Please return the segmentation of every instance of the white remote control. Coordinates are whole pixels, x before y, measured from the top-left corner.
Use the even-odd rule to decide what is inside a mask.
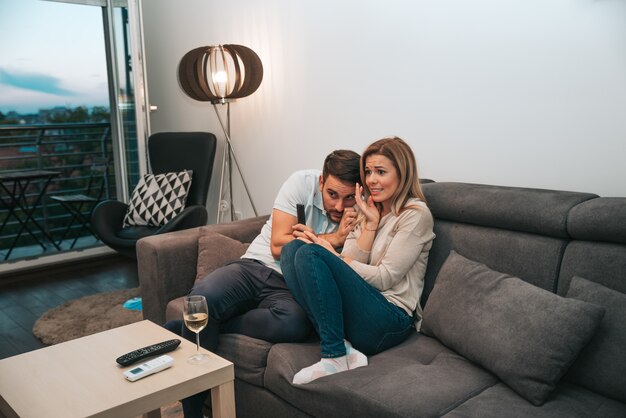
[[[173,362],[173,358],[167,355],[162,355],[162,356],[142,364],[127,371],[123,373],[126,379],[133,382],[142,378],[166,369],[172,366]]]

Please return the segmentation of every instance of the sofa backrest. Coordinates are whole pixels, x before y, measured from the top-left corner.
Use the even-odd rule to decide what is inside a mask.
[[[563,296],[573,297],[602,306],[607,310],[598,331],[591,342],[581,353],[564,379],[626,403],[626,308],[626,198],[598,198],[579,204],[571,210],[567,221],[568,231],[572,239],[565,249],[559,275],[557,293]],[[573,282],[573,277],[581,277],[590,282],[581,281]]]
[[[581,386],[626,403],[626,284],[626,198],[601,198],[593,194],[459,183],[430,183],[422,186],[434,217],[436,238],[430,253],[422,304],[425,304],[441,267],[451,250],[498,271],[516,276],[530,283],[563,296],[576,298],[605,307],[605,315],[594,337],[572,364],[564,380]]]
[[[595,194],[513,187],[444,182],[421,185],[435,220],[435,239],[430,253],[422,301],[424,306],[440,268],[452,249],[468,258],[485,264],[495,270],[513,275],[542,288],[555,292],[563,255],[569,242],[568,217],[571,209],[584,202],[597,198]]]
[[[601,284],[622,293],[626,293],[626,198],[598,198],[579,204],[569,212],[567,227],[572,240],[568,245],[564,255],[559,277],[558,293],[562,295],[566,293],[572,277],[576,275]]]

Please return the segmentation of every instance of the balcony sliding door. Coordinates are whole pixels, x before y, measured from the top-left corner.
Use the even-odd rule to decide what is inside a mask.
[[[145,140],[148,130],[146,113],[147,93],[145,92],[143,54],[143,43],[141,31],[140,4],[138,0],[45,0],[56,2],[79,4],[98,7],[102,10],[105,47],[103,51],[106,55],[112,130],[113,150],[115,161],[116,182],[119,200],[126,201],[132,189],[137,182],[141,173],[146,173]]]
[[[24,263],[45,264],[45,258],[52,260],[66,259],[88,253],[97,254],[101,245],[94,240],[82,239],[72,248],[61,240],[63,230],[70,219],[57,214],[51,196],[68,191],[71,183],[76,191],[86,183],[87,172],[95,157],[105,156],[109,163],[109,174],[104,197],[127,201],[130,193],[141,175],[146,172],[145,140],[149,130],[146,112],[147,94],[144,81],[143,46],[139,0],[0,0],[0,35],[4,40],[3,53],[0,59],[0,118],[0,173],[18,170],[53,169],[61,174],[48,187],[48,192],[33,216],[55,240],[60,239],[60,245],[37,246],[38,235],[24,233],[17,241],[17,247],[33,247],[27,252],[15,250],[6,261],[0,256],[0,272],[11,269],[10,263],[24,269]],[[18,221],[7,219],[5,227],[0,233],[0,255],[4,256],[16,233],[11,234],[11,228],[20,229]],[[53,32],[66,32],[65,38],[52,44]],[[8,211],[8,204],[0,208],[0,224]],[[30,109],[25,103],[34,98],[34,103]]]

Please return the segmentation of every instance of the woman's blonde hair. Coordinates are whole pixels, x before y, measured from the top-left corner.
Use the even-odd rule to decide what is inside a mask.
[[[410,146],[402,139],[394,136],[378,140],[368,146],[361,156],[361,163],[360,172],[362,184],[365,186],[365,168],[367,158],[372,155],[382,155],[389,159],[397,170],[399,182],[398,187],[391,199],[391,211],[396,216],[404,210],[413,206],[406,206],[409,198],[418,198],[426,203],[426,200],[420,185],[416,160],[413,152]],[[380,210],[382,205],[377,204]]]

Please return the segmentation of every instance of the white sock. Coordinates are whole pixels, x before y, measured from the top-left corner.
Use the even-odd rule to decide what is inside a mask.
[[[322,377],[349,370],[347,359],[347,355],[335,358],[323,358],[317,363],[303,369],[296,373],[293,379],[293,384],[305,384]]]
[[[368,366],[368,361],[367,357],[362,353],[354,348],[348,340],[343,340],[346,348],[346,352],[348,365],[349,370],[355,369],[359,367]]]

